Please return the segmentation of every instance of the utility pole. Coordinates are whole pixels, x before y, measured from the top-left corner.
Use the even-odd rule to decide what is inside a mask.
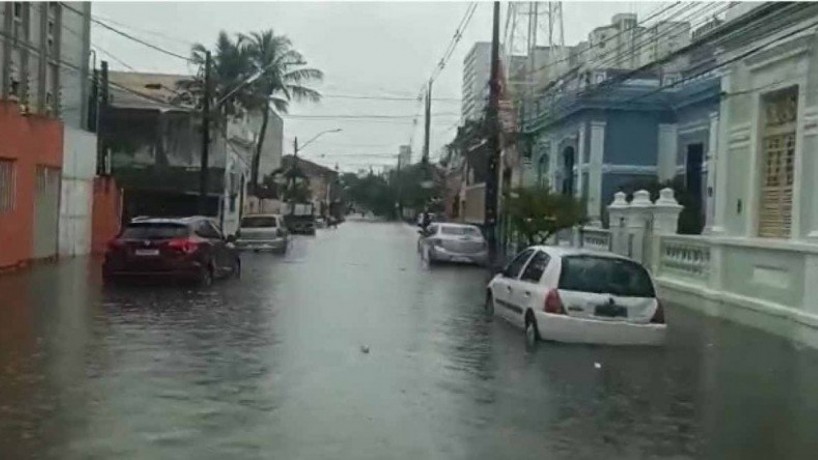
[[[425,107],[424,136],[424,140],[422,160],[423,164],[427,164],[429,160],[430,138],[431,99],[432,85],[432,80],[429,80],[426,94]]]
[[[207,214],[207,199],[209,172],[209,153],[210,131],[210,102],[211,96],[210,92],[211,88],[211,52],[207,50],[205,58],[204,81],[204,90],[202,114],[202,144],[201,159],[199,201],[199,212],[202,216]]]
[[[298,140],[296,135],[293,141],[293,160],[288,170],[287,191],[290,204],[291,212],[294,212],[294,203],[291,197],[293,190],[295,186],[295,175],[297,170],[298,154]]]
[[[109,173],[108,164],[107,145],[105,141],[106,134],[106,123],[108,111],[109,97],[109,83],[108,62],[103,60],[101,64],[99,87],[99,98],[96,102],[97,106],[96,111],[95,130],[97,134],[97,175],[105,175]]]
[[[493,20],[490,70],[491,68],[489,103],[487,110],[488,148],[489,149],[487,178],[485,187],[484,218],[484,225],[486,232],[489,253],[490,267],[494,268],[497,262],[497,224],[499,159],[500,155],[499,122],[498,118],[499,106],[500,79],[499,70],[499,26],[500,4],[496,0],[493,4]]]

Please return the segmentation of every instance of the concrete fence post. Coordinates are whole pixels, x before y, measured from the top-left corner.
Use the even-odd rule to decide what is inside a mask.
[[[620,255],[627,255],[626,236],[626,217],[627,211],[630,205],[626,200],[626,195],[622,192],[617,192],[614,196],[613,202],[608,207],[609,224],[611,243],[611,251]]]
[[[679,216],[683,208],[675,199],[674,192],[671,188],[665,188],[660,191],[660,195],[654,204],[653,211],[654,231],[658,234],[677,234],[678,230],[678,224]]]
[[[652,223],[652,212],[653,204],[650,200],[649,192],[645,190],[640,190],[635,193],[628,210],[626,218],[627,235],[627,255],[635,260],[645,263],[646,252],[645,247],[646,243],[646,239],[650,233],[650,227]]]

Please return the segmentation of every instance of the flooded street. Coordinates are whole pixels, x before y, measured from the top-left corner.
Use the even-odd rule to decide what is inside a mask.
[[[543,344],[527,353],[522,332],[484,314],[482,305],[486,275],[481,269],[448,266],[425,269],[417,259],[415,230],[408,225],[351,221],[314,237],[297,238],[286,256],[245,253],[242,279],[221,281],[210,288],[139,286],[102,289],[97,260],[76,259],[0,277],[0,459],[161,459],[165,458],[230,459],[282,458],[287,459],[634,459],[655,458],[808,459],[818,451],[818,394],[818,356],[763,333],[683,310],[668,310],[669,344],[660,350]]]

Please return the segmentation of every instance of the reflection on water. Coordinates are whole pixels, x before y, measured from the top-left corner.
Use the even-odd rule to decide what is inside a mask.
[[[797,350],[781,339],[685,311],[668,311],[671,332],[668,347],[655,349],[615,348],[543,344],[533,352],[526,351],[521,333],[499,320],[486,319],[481,306],[486,275],[480,270],[440,267],[427,271],[417,259],[414,230],[400,225],[351,223],[313,238],[297,238],[289,255],[246,254],[243,278],[220,283],[207,290],[163,286],[101,289],[97,261],[78,259],[0,277],[0,458],[270,458],[568,458],[573,459],[626,458],[726,458],[745,459],[814,458],[818,443],[813,431],[818,421],[818,361],[814,352]]]

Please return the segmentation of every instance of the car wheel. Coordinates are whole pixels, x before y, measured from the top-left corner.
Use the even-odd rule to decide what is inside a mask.
[[[493,317],[494,313],[494,300],[491,291],[487,291],[487,292],[484,305],[484,309],[487,314],[491,317]]]
[[[526,317],[525,330],[525,341],[528,348],[535,348],[539,339],[539,333],[537,327],[536,320],[530,312]]]
[[[234,278],[238,278],[237,279],[241,277],[242,266],[241,265],[241,259],[237,258],[234,265],[233,274]]]
[[[213,283],[214,273],[212,265],[203,268],[200,273],[199,278],[199,283],[200,287],[210,287]]]

